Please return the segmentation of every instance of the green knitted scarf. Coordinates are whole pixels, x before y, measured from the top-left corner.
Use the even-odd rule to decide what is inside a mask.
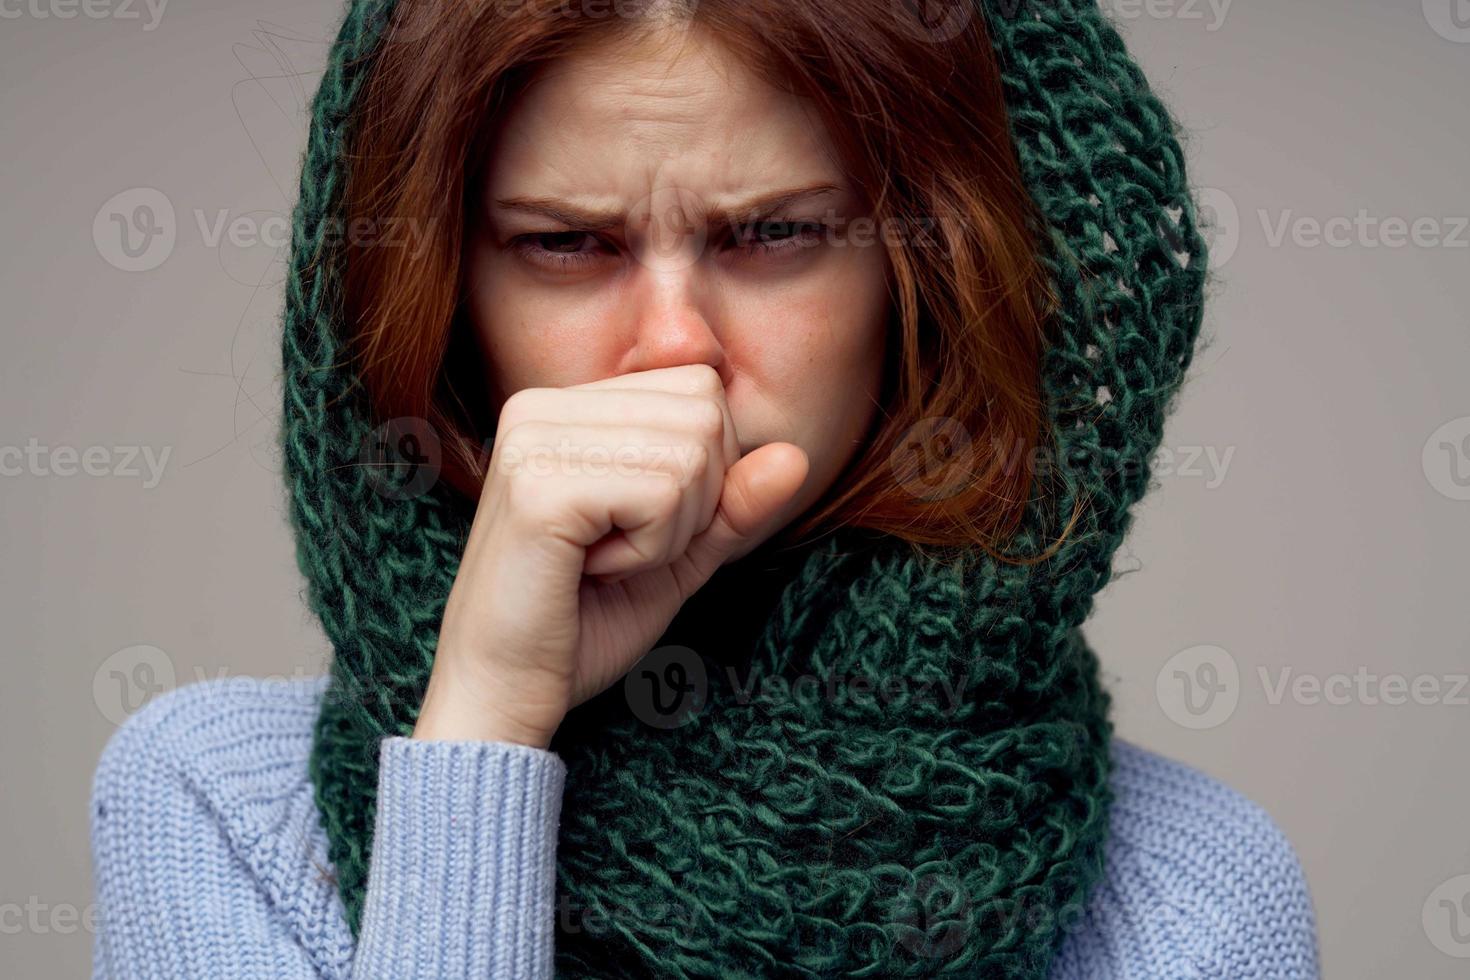
[[[1051,559],[1024,566],[977,554],[959,564],[939,563],[888,537],[846,529],[805,546],[769,585],[773,601],[752,604],[751,642],[735,656],[709,656],[699,708],[676,724],[654,724],[621,683],[569,715],[553,746],[569,767],[557,854],[557,973],[572,977],[960,976],[1041,978],[1102,874],[1109,804],[1108,700],[1081,628],[1146,487],[1168,407],[1190,363],[1200,323],[1206,262],[1174,124],[1109,23],[1085,0],[986,0],[983,13],[1001,61],[1013,137],[1029,189],[1048,225],[1043,260],[1061,304],[1042,369],[1057,485],[1046,504],[1034,499],[1013,542],[1014,554],[1041,554],[1079,504],[1081,517]],[[376,425],[336,333],[345,130],[394,0],[350,3],[315,99],[294,221],[283,338],[285,479],[309,601],[334,648],[331,686],[322,706],[310,769],[348,922],[358,929],[372,843],[379,740],[411,732],[471,514],[441,485],[420,493],[386,493],[359,458]],[[710,594],[733,580],[717,573]]]

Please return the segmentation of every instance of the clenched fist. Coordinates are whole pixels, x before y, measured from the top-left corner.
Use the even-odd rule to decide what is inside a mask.
[[[663,633],[681,606],[720,566],[749,552],[781,528],[784,508],[798,494],[808,473],[808,455],[792,443],[769,443],[742,457],[720,377],[709,365],[689,365],[618,376],[567,388],[526,388],[511,395],[502,406],[487,475],[458,573],[447,601],[431,676],[414,733],[415,738],[493,740],[547,747],[567,711],[617,682]]]

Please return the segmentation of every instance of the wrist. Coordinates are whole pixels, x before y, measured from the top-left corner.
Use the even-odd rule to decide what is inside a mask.
[[[554,706],[557,699],[547,694],[525,694],[525,686],[480,678],[471,681],[461,676],[453,676],[435,663],[411,738],[422,740],[485,741],[506,742],[547,749],[565,713]]]
[[[410,738],[417,740],[470,741],[510,743],[542,749],[549,748],[553,732],[535,730],[510,720],[484,716],[472,718],[458,717],[444,718],[442,714],[426,711],[421,713]]]

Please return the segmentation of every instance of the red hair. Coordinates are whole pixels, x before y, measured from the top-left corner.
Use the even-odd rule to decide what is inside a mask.
[[[869,438],[821,500],[782,534],[796,536],[825,526],[862,526],[896,535],[918,545],[979,546],[992,553],[1019,523],[1031,490],[1031,455],[1047,434],[1040,392],[1040,361],[1053,301],[1037,254],[1036,217],[1010,138],[1000,72],[977,6],[971,23],[949,39],[929,35],[904,4],[881,0],[687,0],[672,12],[721,41],[771,84],[806,99],[818,110],[851,180],[878,227],[923,231],[879,240],[889,253],[891,310],[883,396]],[[467,386],[485,383],[463,309],[465,244],[471,240],[492,124],[539,67],[608,32],[657,27],[672,5],[601,0],[484,0],[473,2],[399,0],[353,119],[345,202],[350,228],[381,228],[386,215],[408,220],[412,249],[348,239],[344,275],[345,337],[378,418],[419,417],[440,435],[442,477],[473,500],[483,483],[490,421],[476,418]],[[973,449],[933,480],[925,450],[951,436]]]

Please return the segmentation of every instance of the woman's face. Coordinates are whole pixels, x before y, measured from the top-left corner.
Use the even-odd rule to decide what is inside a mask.
[[[572,56],[545,70],[501,119],[483,187],[482,227],[470,245],[470,310],[488,367],[492,406],[524,387],[563,387],[655,368],[704,363],[719,370],[742,454],[771,441],[793,442],[808,453],[811,473],[787,514],[793,518],[820,497],[855,451],[877,406],[888,304],[886,251],[875,235],[856,242],[841,227],[863,213],[819,122],[797,99],[763,84],[716,44],[689,33],[658,44],[625,42]]]

